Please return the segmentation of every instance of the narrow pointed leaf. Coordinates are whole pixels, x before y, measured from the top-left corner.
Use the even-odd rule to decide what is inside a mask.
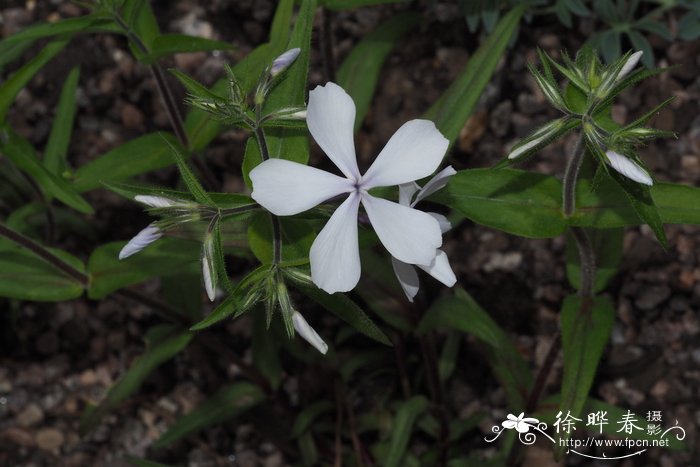
[[[60,176],[66,166],[66,158],[71,137],[76,108],[76,90],[80,73],[80,67],[74,67],[69,74],[65,81],[61,92],[57,109],[50,135],[44,153],[43,164],[48,170],[56,175]]]

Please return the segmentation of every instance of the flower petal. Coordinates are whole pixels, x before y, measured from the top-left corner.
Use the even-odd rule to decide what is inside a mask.
[[[163,234],[160,228],[151,223],[150,225],[143,229],[126,244],[119,253],[119,259],[121,260],[139,252],[155,241],[162,237]]]
[[[652,186],[653,182],[649,174],[635,162],[627,157],[610,150],[605,153],[608,164],[619,173],[632,180],[645,185]]]
[[[438,222],[427,213],[383,199],[363,193],[362,201],[370,221],[380,240],[389,252],[397,259],[410,264],[417,264],[430,265],[436,254],[436,249],[442,245],[442,237]]]
[[[352,181],[321,170],[298,163],[281,159],[268,159],[253,169],[250,173],[253,189],[251,196],[255,201],[274,214],[281,216],[296,214],[307,210],[332,197],[355,190]]]
[[[454,286],[457,280],[455,275],[451,267],[447,256],[442,250],[438,249],[435,257],[432,263],[428,266],[417,265],[423,270],[442,283],[447,286],[450,287]]]
[[[411,207],[411,201],[415,193],[420,189],[419,185],[414,182],[410,182],[403,184],[399,185],[399,204]]]
[[[448,166],[441,171],[430,180],[419,192],[412,206],[434,193],[438,191],[446,186],[451,176],[457,173],[455,169],[451,166]]]
[[[440,226],[441,232],[444,233],[448,231],[452,228],[450,221],[443,215],[438,213],[431,212],[427,212],[427,214],[431,215],[435,220],[437,220]]]
[[[318,86],[310,92],[306,118],[309,130],[315,141],[346,177],[354,181],[358,181],[360,176],[355,153],[354,138],[355,105],[351,97],[337,84],[330,82],[323,86]]]
[[[408,300],[412,303],[419,289],[419,277],[413,265],[407,264],[392,257],[391,259],[394,272]]]
[[[374,162],[362,178],[362,188],[369,189],[375,187],[397,185],[420,179],[429,175],[435,171],[440,164],[450,142],[442,135],[433,122],[426,120],[411,120],[400,127],[387,143]]]
[[[507,429],[514,429],[517,423],[516,421],[508,420],[502,422],[502,426]]]
[[[314,329],[310,326],[301,313],[294,311],[292,318],[293,325],[296,332],[304,339],[321,353],[325,355],[328,349],[328,346]]]
[[[320,288],[328,293],[345,292],[354,288],[359,281],[361,269],[359,252],[357,218],[360,196],[354,191],[336,210],[314,241],[310,250],[310,260],[312,280]]]

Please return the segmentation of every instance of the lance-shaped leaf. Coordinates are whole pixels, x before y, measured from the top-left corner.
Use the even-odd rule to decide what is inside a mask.
[[[455,297],[443,298],[434,303],[425,314],[416,331],[419,335],[437,328],[455,329],[475,336],[483,346],[484,353],[501,385],[505,390],[510,405],[516,410],[523,408],[525,404],[525,399],[532,383],[532,376],[528,367],[510,339],[496,322],[462,289],[458,289]]]
[[[67,45],[70,40],[69,38],[63,38],[48,43],[43,49],[5,81],[0,86],[0,122],[4,121],[8,111],[15,97],[40,70],[56,55]]]
[[[512,36],[518,27],[520,19],[524,11],[524,7],[516,7],[503,17],[485,40],[474,53],[460,75],[450,86],[435,104],[424,114],[424,118],[434,121],[437,127],[441,132],[453,145],[459,134],[491,77]]]
[[[381,69],[387,57],[398,41],[419,22],[420,16],[414,13],[401,13],[393,16],[385,22],[378,26],[376,30],[364,37],[353,49],[340,67],[337,74],[337,82],[352,98],[356,105],[355,126],[355,132],[359,129],[368,110],[375,91]]]
[[[392,432],[389,446],[389,450],[385,459],[383,465],[387,467],[396,467],[402,464],[403,459],[413,430],[413,426],[420,415],[428,409],[429,405],[428,400],[423,396],[415,396],[400,405],[392,424]]]
[[[551,176],[524,171],[508,169],[495,170],[491,169],[472,169],[459,172],[451,178],[446,190],[433,196],[434,201],[445,204],[457,210],[475,222],[513,234],[534,238],[544,238],[557,236],[563,233],[567,225],[561,210],[561,182]]]
[[[79,168],[75,174],[73,183],[76,191],[81,192],[92,190],[99,187],[104,183],[117,183],[134,176],[171,165],[173,161],[170,148],[164,139],[164,136],[171,143],[176,144],[174,136],[168,133],[151,133],[131,140],[111,150]]]
[[[76,90],[80,73],[80,67],[74,67],[71,71],[66,79],[62,88],[56,113],[49,138],[44,152],[43,165],[51,172],[60,176],[66,166],[66,158],[70,141],[76,108]]]
[[[570,412],[573,417],[580,418],[588,396],[600,360],[611,333],[615,317],[615,310],[607,298],[603,297],[592,298],[575,296],[568,296],[564,302],[561,317],[561,327],[563,358],[562,400],[559,409],[564,415]],[[556,449],[560,453],[564,452],[565,446],[560,443]],[[562,432],[557,435],[564,439],[568,439],[569,434]]]
[[[176,146],[166,139],[164,137],[164,140],[171,150],[171,154],[178,168],[183,181],[194,198],[197,202],[210,206],[214,204],[212,200],[199,182],[187,163],[185,158]]]
[[[265,395],[259,387],[247,382],[239,382],[221,389],[209,399],[205,401],[191,412],[179,418],[158,440],[154,445],[155,448],[165,448],[182,438],[201,429],[233,419],[265,400]]]
[[[93,212],[92,208],[76,191],[69,183],[48,170],[41,164],[35,151],[29,142],[14,132],[8,127],[0,127],[0,154],[5,155],[14,165],[33,179],[41,188],[45,194],[56,198],[65,204],[87,215]]]
[[[142,59],[146,63],[153,63],[162,58],[173,54],[182,53],[190,53],[203,51],[226,50],[232,49],[232,45],[226,42],[218,41],[205,38],[180,34],[164,34],[156,36],[151,45],[149,54]]]
[[[191,332],[172,325],[160,325],[150,329],[146,337],[146,351],[135,360],[127,372],[111,387],[103,401],[97,406],[86,411],[80,423],[80,432],[85,433],[92,430],[106,414],[112,411],[123,401],[136,392],[153,370],[176,355],[187,346],[193,336]]]

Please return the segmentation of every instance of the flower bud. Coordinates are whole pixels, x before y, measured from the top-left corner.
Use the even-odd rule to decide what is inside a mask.
[[[272,63],[270,70],[270,76],[275,77],[288,68],[296,59],[300,53],[301,49],[299,48],[294,48],[285,52],[276,58]]]
[[[162,237],[163,233],[161,229],[154,224],[151,224],[143,229],[126,244],[119,253],[119,259],[122,260],[139,252],[155,241]]]
[[[607,150],[605,154],[608,165],[624,176],[632,180],[645,185],[651,186],[653,185],[653,181],[647,171],[631,159],[612,150]]]
[[[292,319],[294,328],[298,334],[321,353],[325,355],[328,349],[328,346],[313,328],[308,323],[301,314],[295,310],[292,315]]]
[[[622,79],[632,71],[637,65],[643,54],[643,51],[638,51],[630,55],[626,62],[621,69],[616,78],[617,82]]]
[[[201,259],[202,271],[205,289],[208,297],[212,303],[215,299],[216,281],[217,277],[214,265],[214,235],[208,233],[203,243],[201,255]]]

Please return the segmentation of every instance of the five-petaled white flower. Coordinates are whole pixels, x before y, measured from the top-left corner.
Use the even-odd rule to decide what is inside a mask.
[[[519,433],[527,433],[531,426],[539,424],[539,420],[535,418],[524,418],[524,413],[520,413],[517,417],[512,414],[507,414],[507,420],[502,422],[502,426],[507,429],[511,429],[515,428]]]
[[[399,204],[413,208],[417,203],[446,186],[450,177],[457,172],[450,165],[434,176],[422,189],[415,182],[399,185]],[[414,267],[397,259],[392,256],[392,265],[396,276],[409,301],[412,302],[419,289],[419,277]],[[442,250],[438,249],[432,262],[428,265],[416,265],[448,287],[452,287],[456,282],[456,277],[450,266],[447,256]],[[443,233],[450,229],[451,225],[445,216],[432,212],[427,212],[437,220]]]
[[[281,159],[268,159],[252,170],[250,176],[253,183],[252,198],[272,213],[279,216],[295,215],[339,195],[348,194],[347,198],[336,210],[315,240],[310,251],[311,275],[315,285],[329,293],[351,290],[358,283],[361,271],[358,238],[357,218],[361,202],[380,240],[393,257],[405,263],[430,266],[435,259],[442,240],[440,225],[431,215],[397,203],[372,196],[368,193],[371,188],[405,184],[425,177],[436,171],[450,143],[431,122],[426,120],[411,120],[398,129],[365,174],[360,174],[356,158],[353,137],[355,106],[351,97],[339,86],[332,83],[311,90],[307,110],[307,123],[311,135],[345,177],[341,177],[303,164]]]

